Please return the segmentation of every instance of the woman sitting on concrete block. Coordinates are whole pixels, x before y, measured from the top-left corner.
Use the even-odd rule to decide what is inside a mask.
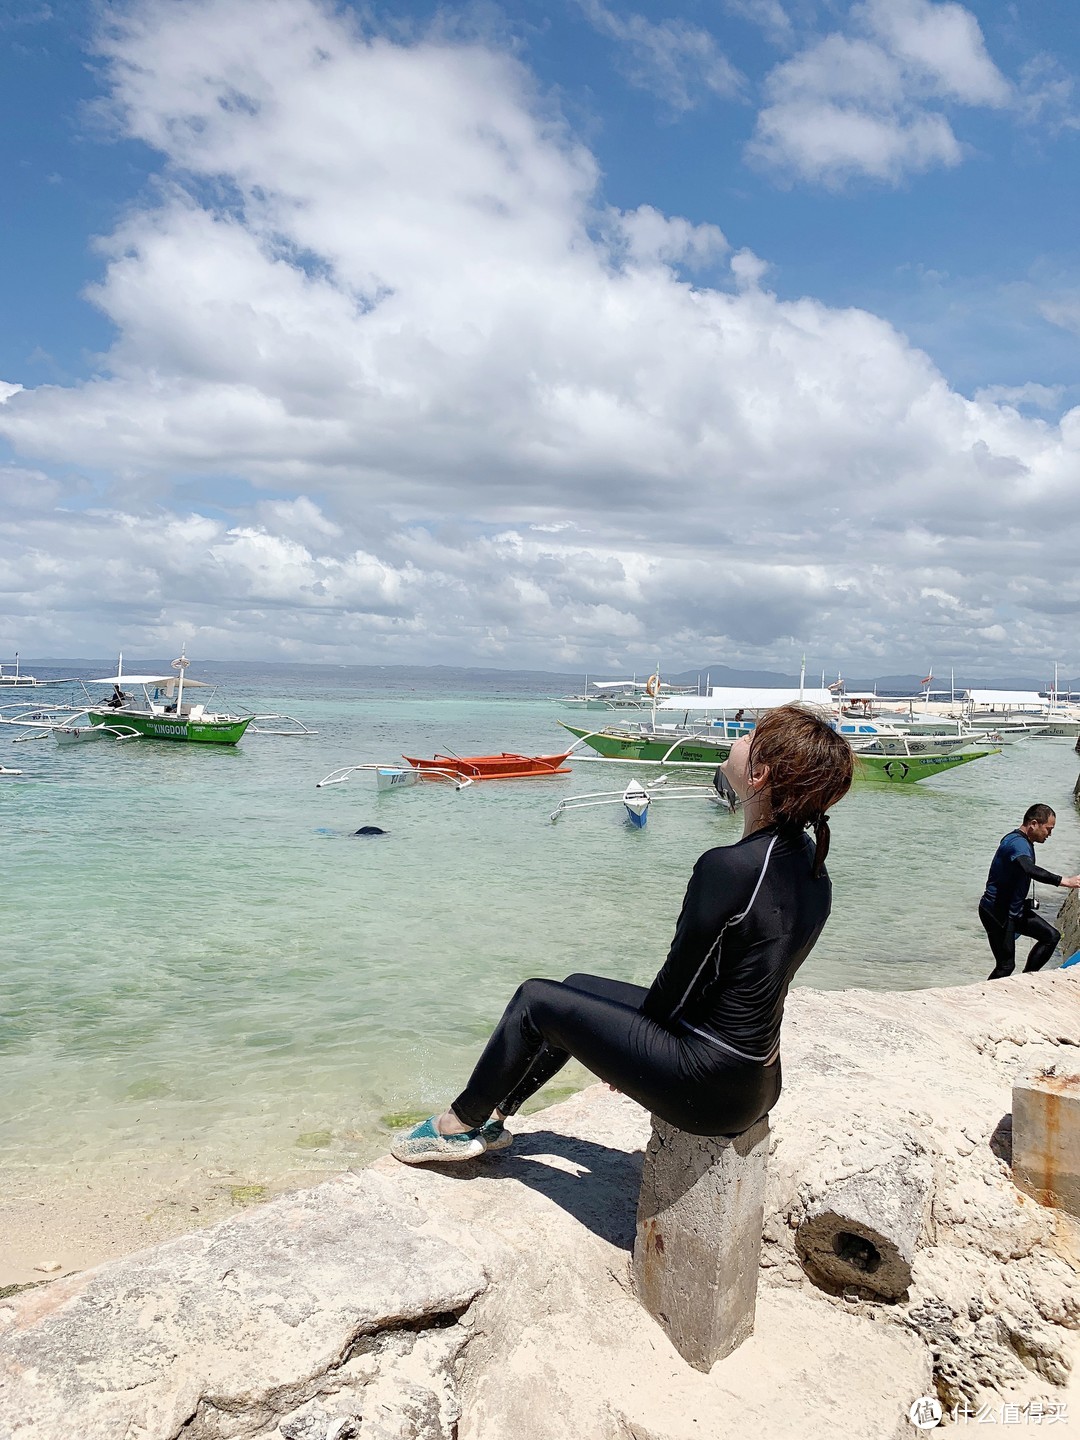
[[[507,1147],[513,1140],[503,1123],[573,1056],[606,1082],[678,1129],[701,1135],[739,1135],[767,1114],[781,1094],[779,1043],[785,998],[792,978],[817,941],[831,910],[831,884],[824,864],[829,846],[828,809],[847,794],[853,774],[852,750],[823,717],[801,706],[787,705],[768,712],[749,736],[736,740],[721,770],[743,806],[744,832],[738,843],[705,851],[694,868],[667,961],[649,988],[585,974],[573,974],[563,982],[530,978],[519,987],[488,1042],[465,1088],[448,1110],[423,1122],[391,1147],[392,1155],[407,1164],[464,1160]]]

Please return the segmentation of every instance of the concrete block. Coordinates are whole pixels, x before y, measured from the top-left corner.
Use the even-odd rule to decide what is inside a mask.
[[[1013,1180],[1016,1186],[1041,1204],[1063,1210],[1080,1218],[1080,1070],[1056,1064],[1016,1079],[1012,1094],[1012,1158]]]
[[[796,1248],[812,1279],[822,1278],[839,1288],[856,1287],[887,1299],[898,1299],[911,1285],[913,1256],[925,1223],[932,1182],[932,1169],[926,1158],[902,1152],[833,1186],[809,1207],[796,1232]]]
[[[641,1183],[633,1264],[635,1290],[643,1305],[662,1326],[677,1350],[692,1367],[704,1371],[737,1348],[753,1331],[762,1234],[769,1135],[767,1118],[736,1138],[705,1137],[684,1133],[654,1117]]]
[[[1061,933],[1061,954],[1067,959],[1080,951],[1080,890],[1070,888],[1065,893],[1065,898],[1054,922]],[[1080,971],[1072,970],[1073,976],[1080,975]]]

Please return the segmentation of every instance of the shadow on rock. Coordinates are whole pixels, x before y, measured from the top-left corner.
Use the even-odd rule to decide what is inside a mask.
[[[636,1232],[636,1214],[644,1152],[630,1152],[546,1130],[516,1134],[512,1150],[463,1165],[429,1167],[459,1179],[479,1178],[516,1181],[546,1196],[601,1238],[631,1252]]]
[[[1003,1116],[990,1136],[989,1143],[990,1149],[997,1158],[1010,1165],[1012,1162],[1013,1134],[1012,1128],[1013,1124],[1012,1113]]]

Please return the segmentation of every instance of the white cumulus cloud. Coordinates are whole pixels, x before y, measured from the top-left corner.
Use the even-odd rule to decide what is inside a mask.
[[[102,276],[89,295],[115,328],[115,341],[85,382],[23,389],[8,383],[0,430],[19,458],[0,478],[0,647],[14,648],[32,625],[41,652],[107,651],[118,641],[168,649],[181,625],[205,654],[431,661],[484,657],[510,664],[690,664],[710,658],[791,665],[792,646],[847,663],[926,663],[928,644],[960,666],[1060,648],[1047,595],[1072,595],[1068,558],[1080,519],[1080,411],[1055,424],[1020,413],[1014,395],[961,396],[891,325],[866,311],[781,299],[767,288],[768,262],[717,230],[645,205],[619,212],[603,199],[596,162],[519,61],[487,44],[433,38],[393,41],[312,0],[146,0],[121,13],[103,45],[115,123],[161,155],[155,182],[101,243]],[[855,49],[795,56],[791,95],[834,93],[840,110],[908,81],[899,58],[864,35]],[[935,85],[979,84],[954,55]],[[1060,544],[1047,554],[1042,537],[1052,523]]]
[[[999,107],[1011,102],[1012,88],[989,57],[976,17],[961,5],[933,0],[866,0],[849,11],[850,34],[837,32],[816,40],[772,70],[765,84],[766,99],[747,153],[759,163],[805,181],[838,187],[858,176],[893,185],[909,174],[960,163],[964,150],[941,106],[946,101],[959,105]]]

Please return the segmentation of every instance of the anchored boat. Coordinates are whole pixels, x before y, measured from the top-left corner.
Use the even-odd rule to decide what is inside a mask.
[[[460,790],[472,784],[472,780],[451,771],[434,767],[416,768],[374,763],[363,763],[339,768],[331,772],[316,784],[316,789],[347,782],[352,774],[360,772],[374,772],[377,791],[384,792],[413,787],[421,781],[445,780],[454,783],[456,789]]]
[[[105,700],[80,704],[0,706],[0,723],[22,728],[32,732],[19,738],[26,740],[53,737],[62,745],[75,745],[109,738],[117,740],[150,739],[231,746],[238,743],[250,726],[252,733],[281,736],[299,736],[317,734],[292,716],[220,713],[209,710],[205,702],[190,699],[195,690],[215,690],[216,686],[186,677],[185,672],[190,663],[183,650],[167,674],[141,675],[124,674],[122,653],[115,674],[86,682],[94,687],[112,685],[112,695]],[[141,701],[128,692],[141,688]]]
[[[642,782],[635,778],[630,780],[624,791],[596,792],[564,798],[550,815],[553,824],[567,811],[621,803],[624,807],[628,821],[636,828],[645,828],[652,801],[683,799],[704,800],[730,808],[728,797],[712,785],[693,785],[667,786],[667,776],[661,775],[651,781]]]
[[[570,773],[569,767],[564,764],[571,752],[569,750],[556,754],[527,756],[511,752],[478,756],[458,756],[450,754],[437,754],[430,760],[403,755],[408,765],[419,771],[444,771],[476,781],[480,780],[533,778]]]
[[[641,725],[635,729],[612,727],[591,730],[559,720],[559,724],[583,743],[596,752],[596,756],[610,763],[651,763],[674,767],[695,768],[713,768],[728,757],[732,741],[710,733],[708,727],[696,727]],[[582,755],[582,759],[596,758]]]
[[[118,739],[147,738],[202,744],[235,745],[243,736],[253,717],[209,712],[203,703],[190,698],[190,691],[212,688],[204,682],[187,679],[185,673],[190,663],[182,647],[181,655],[172,662],[172,674],[129,676],[123,674],[121,656],[117,674],[89,682],[95,685],[113,685],[113,695],[106,704],[86,709],[90,730],[112,735]],[[62,744],[87,738],[76,726],[56,737]],[[124,690],[124,686],[142,688],[142,704]]]
[[[855,752],[855,773],[857,778],[907,784],[911,784],[977,760],[1001,753],[999,749],[975,749],[945,754],[932,754],[886,755]]]

